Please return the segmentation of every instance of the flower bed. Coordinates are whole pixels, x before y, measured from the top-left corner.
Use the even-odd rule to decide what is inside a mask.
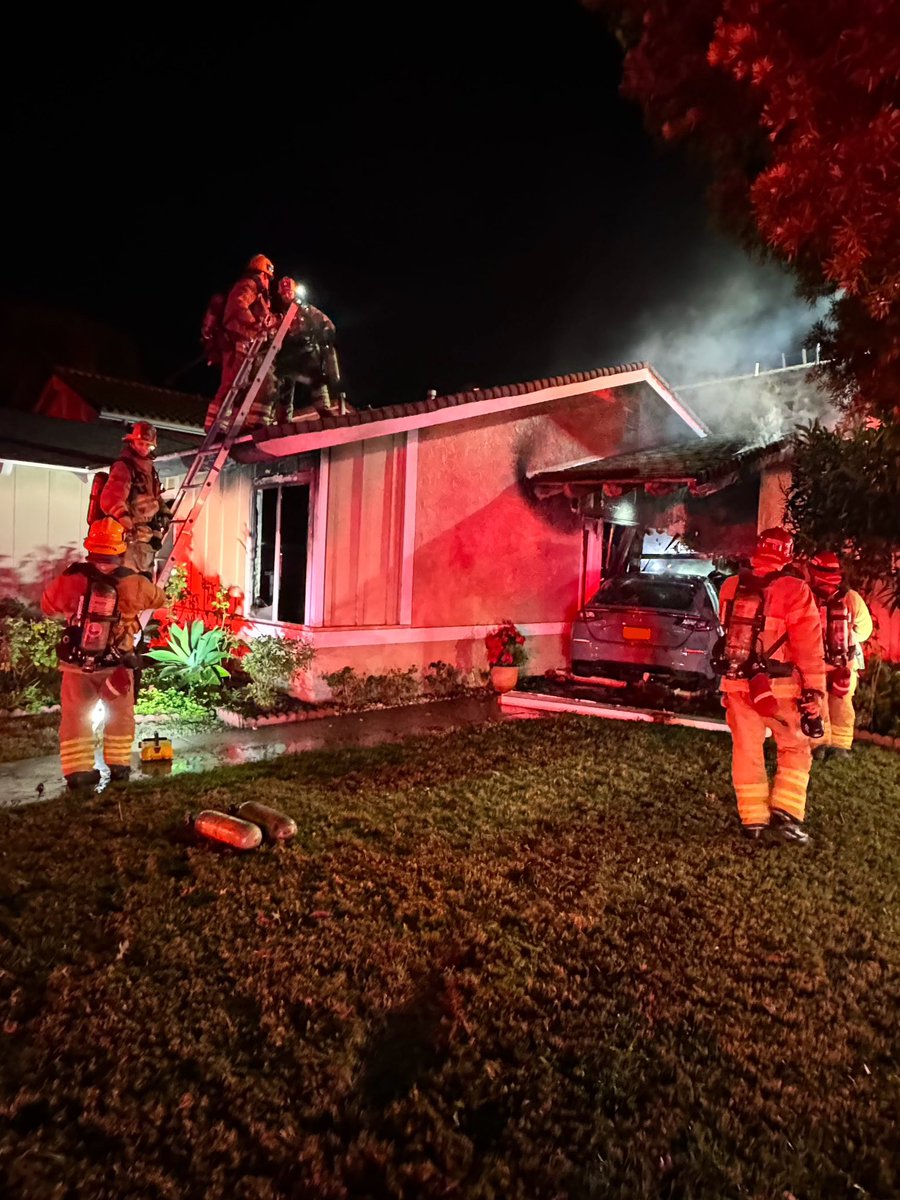
[[[226,707],[216,707],[215,712],[216,718],[224,724],[236,729],[255,729],[273,725],[286,724],[335,716],[338,710],[333,706],[305,704],[301,701],[297,701],[297,708],[275,713],[263,713],[254,714],[235,711]]]

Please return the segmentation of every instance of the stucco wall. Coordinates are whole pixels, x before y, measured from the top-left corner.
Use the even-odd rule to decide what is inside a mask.
[[[406,435],[397,435],[333,448],[330,453],[325,578],[324,626],[394,625],[399,619],[404,484],[406,467]]]
[[[83,540],[87,533],[86,519],[90,490],[89,475],[15,464],[8,467],[0,477],[0,594],[37,602],[44,586],[69,563],[83,557]]]
[[[414,627],[496,622],[508,616],[520,623],[569,620],[576,608],[581,549],[581,523],[564,496],[537,501],[526,479],[530,473],[587,457],[613,454],[622,447],[626,417],[621,400],[609,392],[558,400],[537,409],[485,417],[461,424],[421,430],[419,444],[412,619]]]
[[[189,545],[178,556],[180,560],[189,559],[194,569],[207,580],[213,580],[227,587],[236,586],[245,589],[247,554],[251,542],[252,498],[252,468],[229,464],[221,474],[192,531]]]

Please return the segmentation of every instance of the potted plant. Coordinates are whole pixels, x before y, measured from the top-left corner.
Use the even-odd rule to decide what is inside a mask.
[[[491,683],[495,691],[501,693],[514,689],[518,680],[519,668],[525,664],[527,657],[524,647],[525,639],[511,620],[505,620],[495,629],[486,635],[485,642],[491,674]]]

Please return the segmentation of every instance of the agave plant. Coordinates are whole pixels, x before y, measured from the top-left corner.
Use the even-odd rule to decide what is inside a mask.
[[[165,648],[151,650],[147,656],[163,665],[159,678],[162,684],[196,690],[220,686],[221,680],[230,674],[223,666],[223,630],[218,628],[206,630],[202,621],[198,619],[189,626],[172,625],[169,629],[169,645]]]

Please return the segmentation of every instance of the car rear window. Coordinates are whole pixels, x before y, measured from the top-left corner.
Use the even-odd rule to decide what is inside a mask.
[[[672,582],[665,580],[653,580],[623,577],[608,580],[601,587],[592,601],[595,604],[623,605],[646,608],[677,610],[685,610],[691,607],[694,595],[693,585]]]

